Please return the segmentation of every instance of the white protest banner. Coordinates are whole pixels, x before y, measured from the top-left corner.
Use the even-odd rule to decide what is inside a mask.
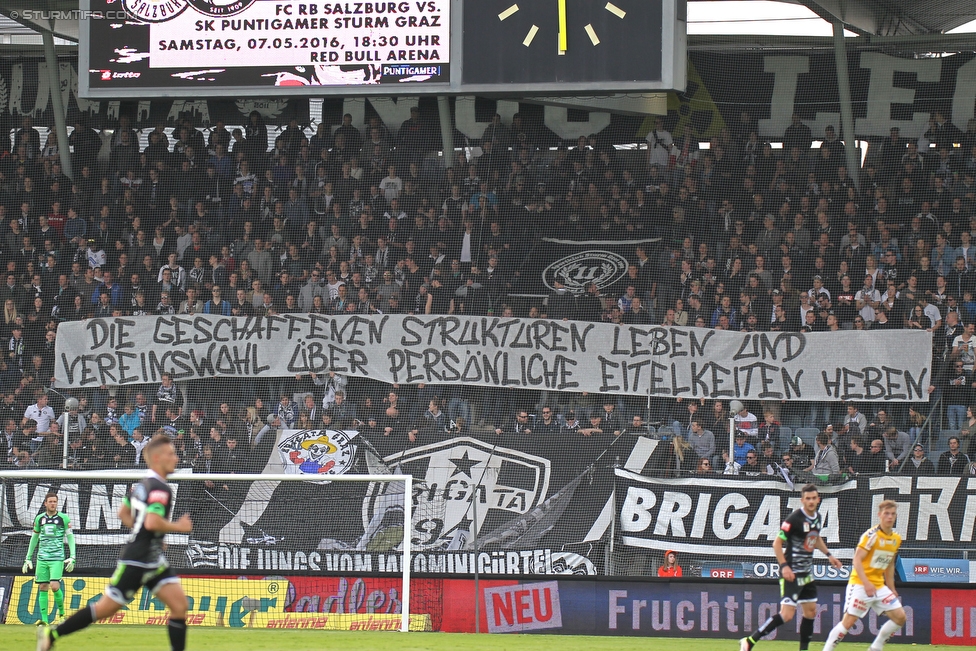
[[[926,401],[931,377],[932,333],[913,331],[805,333],[745,333],[693,328],[621,325],[495,317],[283,314],[265,317],[137,317],[66,322],[59,327],[56,352],[56,386],[71,387],[126,385],[158,382],[165,371],[176,380],[221,377],[281,377],[330,371],[394,383],[456,384],[659,396],[758,399]]]

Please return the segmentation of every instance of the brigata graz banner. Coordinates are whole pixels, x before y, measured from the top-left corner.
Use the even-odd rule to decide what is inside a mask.
[[[392,383],[425,383],[679,397],[770,399],[892,401],[928,401],[932,333],[907,331],[814,333],[744,333],[694,328],[639,326],[495,317],[283,314],[265,317],[138,317],[66,322],[60,326],[56,352],[56,383],[62,387],[116,386],[158,382],[164,372],[179,380],[225,377],[281,377],[330,371]]]
[[[726,557],[730,569],[736,557],[769,557],[771,543],[784,519],[799,506],[800,492],[789,489],[785,483],[769,479],[704,478],[668,479],[648,477],[622,469],[615,469],[618,543],[659,553],[669,549],[700,557]],[[874,523],[878,504],[887,498],[898,502],[897,530],[903,537],[903,550],[936,546],[942,549],[972,549],[976,524],[976,479],[960,477],[877,476],[860,478],[838,485],[820,487],[822,499],[820,509],[824,525],[822,534],[832,552],[841,559],[851,560],[859,536]]]

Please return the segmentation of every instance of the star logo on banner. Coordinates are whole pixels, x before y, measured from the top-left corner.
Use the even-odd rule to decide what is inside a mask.
[[[454,529],[465,532],[470,532],[474,521],[465,514]]]
[[[450,477],[452,477],[458,474],[463,474],[473,479],[471,472],[472,467],[480,463],[480,460],[469,459],[468,450],[465,450],[461,458],[450,458],[449,460],[454,464],[455,468]]]

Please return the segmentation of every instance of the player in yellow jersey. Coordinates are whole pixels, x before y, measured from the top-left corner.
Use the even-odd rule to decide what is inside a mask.
[[[885,613],[889,619],[880,629],[868,651],[881,651],[887,641],[906,621],[906,615],[894,586],[894,561],[902,541],[900,536],[894,529],[897,513],[897,503],[887,499],[879,504],[878,514],[879,524],[865,532],[860,538],[853,561],[853,570],[846,591],[845,614],[841,622],[832,629],[824,647],[824,651],[833,651],[837,643],[844,638],[857,619],[862,618],[870,609],[879,614]]]

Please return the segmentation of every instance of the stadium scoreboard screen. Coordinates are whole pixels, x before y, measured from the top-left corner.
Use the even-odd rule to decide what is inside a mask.
[[[654,91],[685,87],[685,0],[403,0],[364,2],[310,0],[80,0],[89,17],[81,21],[79,91],[86,98],[142,98],[154,96],[262,96],[480,93],[577,93],[581,91]]]

